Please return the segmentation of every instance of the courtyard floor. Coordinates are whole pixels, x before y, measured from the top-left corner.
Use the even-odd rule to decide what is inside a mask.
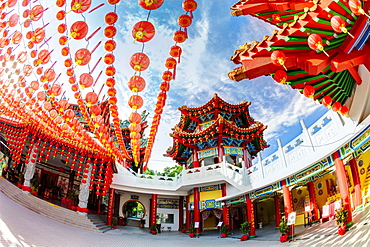
[[[151,247],[156,246],[228,246],[349,246],[353,247],[358,246],[370,246],[370,237],[368,237],[370,222],[370,204],[368,203],[364,209],[355,213],[354,219],[355,225],[343,236],[339,236],[336,232],[336,228],[333,221],[326,222],[321,224],[316,224],[310,228],[306,228],[298,226],[296,228],[297,235],[293,241],[284,243],[279,243],[279,232],[272,227],[267,227],[256,230],[257,238],[252,239],[244,242],[239,241],[240,234],[236,232],[228,238],[219,238],[219,233],[215,231],[204,232],[202,236],[198,238],[190,238],[185,234],[175,231],[165,231],[160,234],[154,235],[148,234],[148,229],[144,229],[135,227],[125,227],[121,226],[114,230],[111,230],[105,233],[97,233],[69,226],[52,220],[27,209],[11,200],[2,193],[0,193],[0,246],[67,246],[71,247],[96,246],[138,246],[142,247],[149,246]]]

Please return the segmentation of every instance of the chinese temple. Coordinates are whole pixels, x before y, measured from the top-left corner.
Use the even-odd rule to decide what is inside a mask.
[[[210,164],[219,163],[226,159],[235,165],[251,167],[251,158],[255,157],[259,152],[268,146],[263,139],[263,132],[267,127],[250,117],[249,112],[249,108],[250,102],[242,102],[236,105],[229,104],[220,98],[216,93],[211,100],[202,106],[194,108],[190,108],[183,106],[180,108],[181,114],[180,122],[175,126],[174,131],[171,135],[175,141],[173,147],[168,150],[166,156],[172,157],[178,164],[191,168],[199,167],[201,163],[205,165]],[[243,162],[237,160],[237,156],[243,157]]]
[[[348,213],[344,223],[348,229],[357,223],[352,213],[362,209],[370,200],[370,92],[369,1],[349,0],[320,1],[286,0],[275,1],[241,0],[231,6],[231,15],[235,17],[248,15],[275,26],[278,30],[258,41],[238,46],[230,60],[239,66],[227,74],[232,81],[245,81],[262,76],[270,76],[283,87],[289,87],[330,109],[308,127],[301,119],[301,133],[286,144],[277,139],[277,149],[265,158],[260,153],[269,146],[264,139],[266,126],[252,118],[249,111],[251,103],[245,101],[235,104],[227,103],[216,93],[209,101],[198,107],[180,106],[180,120],[171,131],[172,144],[163,155],[183,168],[177,174],[145,173],[170,89],[183,53],[180,44],[189,38],[187,32],[198,4],[193,0],[184,0],[182,7],[185,13],[178,17],[179,30],[174,32],[172,47],[166,60],[149,134],[145,137],[149,111],[137,112],[145,103],[140,95],[146,84],[141,72],[147,69],[150,63],[149,57],[144,53],[144,43],[151,40],[155,33],[154,25],[149,22],[150,12],[161,7],[163,0],[139,0],[138,4],[147,11],[146,20],[137,22],[130,33],[135,44],[140,43],[140,52],[133,54],[129,62],[133,74],[128,80],[130,110],[127,121],[119,117],[117,100],[123,73],[116,76],[119,67],[115,56],[117,27],[119,0],[108,0],[108,4],[92,5],[92,1],[58,1],[50,9],[38,2],[10,0],[1,4],[0,41],[0,101],[0,188],[3,193],[21,204],[30,201],[43,205],[42,210],[53,212],[49,217],[64,223],[80,216],[103,215],[104,227],[119,227],[132,226],[149,228],[148,233],[156,234],[157,216],[162,220],[162,230],[188,232],[197,236],[226,227],[225,234],[238,232],[242,223],[250,222],[249,237],[261,236],[261,228],[279,229],[282,217],[293,217],[294,221],[289,228],[289,236],[294,236],[294,225],[307,225],[310,216],[311,223],[335,220],[337,210]],[[44,22],[43,15],[48,9],[58,21],[58,26]],[[49,48],[49,40],[53,41],[60,50],[58,54]],[[100,21],[95,21],[94,10],[105,14]],[[65,98],[69,92],[78,102],[74,104]],[[65,73],[57,75],[53,68],[63,68]],[[66,217],[61,220],[61,209],[69,211]],[[59,34],[46,38],[45,33],[52,34],[58,30]],[[80,18],[71,25],[65,20]],[[20,29],[28,31],[24,36]]]
[[[243,101],[235,105],[230,104],[221,99],[216,93],[211,100],[199,107],[191,108],[184,106],[178,108],[181,112],[180,122],[176,125],[172,134],[174,145],[167,150],[166,155],[187,168],[195,168],[194,172],[200,172],[195,169],[201,167],[213,169],[212,165],[218,164],[223,162],[240,168],[244,167],[248,168],[252,166],[252,159],[262,150],[268,146],[263,138],[263,131],[267,128],[263,124],[255,120],[250,116],[249,111],[250,102]],[[213,192],[213,197],[207,196],[207,192],[212,191],[210,188],[199,191],[198,187],[193,188],[190,192],[191,196],[187,201],[188,206],[193,210],[193,217],[189,217],[191,212],[187,211],[186,224],[188,230],[191,224],[190,219],[194,219],[194,222],[200,222],[201,212],[205,215],[210,213],[206,206],[200,209],[200,202],[209,203],[221,196],[226,196],[228,186],[224,183],[210,186],[212,188],[219,188]],[[222,218],[225,225],[230,226],[229,208],[224,206]],[[200,234],[201,227],[196,228],[196,234]],[[203,200],[207,197],[208,201]]]

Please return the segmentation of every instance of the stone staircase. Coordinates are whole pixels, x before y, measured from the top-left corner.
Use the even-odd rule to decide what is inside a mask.
[[[100,216],[91,214],[89,214],[86,216],[81,215],[76,212],[45,201],[30,194],[26,194],[20,189],[5,179],[0,177],[0,191],[8,197],[19,204],[37,213],[46,217],[64,224],[70,225],[76,227],[87,230],[102,233],[112,229],[108,227]]]

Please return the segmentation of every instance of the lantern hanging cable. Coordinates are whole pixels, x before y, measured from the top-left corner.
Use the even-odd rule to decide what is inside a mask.
[[[162,110],[164,105],[165,105],[166,98],[162,98],[163,102],[164,103],[159,103],[160,99],[158,99],[157,105],[159,106],[158,111],[158,117],[156,121],[152,120],[151,132],[151,136],[149,136],[148,144],[146,150],[145,149],[144,160],[145,164],[144,171],[148,168],[147,167],[155,140],[156,134],[156,130],[158,127],[160,123],[160,117],[163,110]],[[187,34],[185,31],[185,38],[183,39],[179,39],[175,36],[179,35],[180,37],[184,34],[180,32],[178,32],[182,30],[182,26],[180,24],[180,30],[175,32],[174,38],[175,44],[175,45],[171,47],[170,54],[172,57],[178,57],[178,63],[180,63],[181,49],[181,48],[177,46],[178,41],[180,41],[184,42],[187,38]],[[197,7],[197,3],[193,0],[184,0],[182,6],[186,13],[190,12],[190,16],[192,20],[193,18],[193,13],[192,13]],[[163,79],[167,78],[169,79],[168,83],[168,87],[164,87],[167,91],[163,91],[160,85],[160,88],[164,96],[166,93],[169,89],[169,81],[173,79],[169,74],[167,75],[164,74],[162,77]],[[176,53],[172,54],[171,54],[172,48],[172,47],[176,47]],[[176,68],[174,66],[174,76],[175,74],[175,70]],[[167,67],[167,63],[164,65]],[[192,25],[190,23],[188,26]],[[168,68],[168,73],[170,69]]]

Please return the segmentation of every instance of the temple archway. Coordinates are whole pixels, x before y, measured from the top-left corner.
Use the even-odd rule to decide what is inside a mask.
[[[123,204],[122,209],[122,213],[126,219],[127,225],[130,226],[140,226],[140,221],[143,220],[146,214],[146,210],[144,204],[142,203],[138,200],[132,199],[133,200],[128,200]]]

